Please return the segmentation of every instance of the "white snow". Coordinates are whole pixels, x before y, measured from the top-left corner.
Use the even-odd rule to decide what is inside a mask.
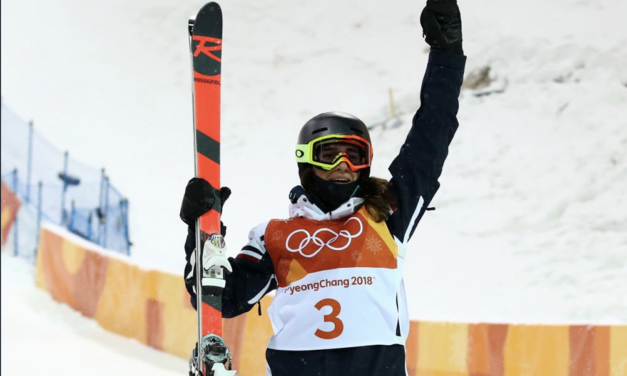
[[[172,355],[153,349],[138,342],[116,335],[105,330],[94,321],[83,316],[66,305],[54,301],[49,294],[34,287],[32,266],[23,260],[1,253],[1,291],[2,307],[1,326],[2,354],[1,373],[8,376],[29,375],[90,375],[99,376],[122,375],[138,375],[171,376],[185,374],[187,367],[186,361]]]
[[[468,74],[489,65],[494,89],[505,89],[504,93],[478,97],[469,89],[462,93],[459,116],[461,126],[452,144],[432,213],[425,216],[410,246],[406,281],[412,318],[434,320],[546,323],[627,323],[627,74],[627,2],[620,0],[493,1],[461,1]],[[113,184],[130,198],[132,257],[145,266],[182,273],[185,226],[177,216],[186,181],[193,175],[190,76],[186,23],[203,2],[166,0],[88,2],[76,0],[2,1],[2,94],[4,103],[23,117],[35,119],[35,127],[61,149],[69,149],[72,156],[96,167],[105,166]],[[405,0],[375,1],[356,0],[222,1],[224,16],[222,182],[234,190],[224,213],[231,253],[243,245],[250,227],[270,218],[287,216],[288,191],[299,182],[292,151],[300,125],[316,114],[334,109],[353,113],[371,124],[389,118],[388,89],[392,87],[403,125],[395,129],[374,129],[375,175],[388,178],[387,167],[403,141],[419,103],[418,94],[427,59],[427,46],[422,39],[419,18],[423,3]],[[55,316],[37,314],[37,307],[5,295],[3,256],[3,328],[21,323],[20,315],[30,315],[55,327]],[[68,325],[64,330],[77,342],[84,334]]]

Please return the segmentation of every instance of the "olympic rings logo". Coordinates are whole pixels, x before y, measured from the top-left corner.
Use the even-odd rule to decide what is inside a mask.
[[[285,246],[288,251],[293,253],[298,252],[304,257],[311,258],[318,254],[325,246],[334,251],[342,251],[349,247],[353,239],[361,235],[363,231],[363,223],[356,217],[350,217],[345,223],[345,225],[354,219],[360,225],[359,230],[357,234],[352,234],[346,230],[340,230],[339,233],[327,228],[318,229],[312,236],[307,230],[300,229],[293,232],[287,237]],[[290,238],[299,233],[305,233],[305,238],[300,241],[297,248],[290,247]],[[317,250],[310,254],[304,252],[305,248],[312,242],[319,247]],[[318,234],[327,232],[335,235],[326,242],[319,238]],[[347,243],[345,245],[338,247],[331,245],[340,237],[347,239]]]

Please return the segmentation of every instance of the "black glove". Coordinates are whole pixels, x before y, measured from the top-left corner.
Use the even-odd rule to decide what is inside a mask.
[[[463,55],[462,42],[462,27],[460,11],[457,4],[457,0],[428,0],[420,18],[421,24],[423,28],[423,35],[426,41],[432,48],[451,52]]]
[[[213,208],[216,200],[216,190],[205,180],[201,178],[192,178],[188,183],[186,187],[185,192],[180,211],[180,219],[193,229],[197,218],[206,213]],[[227,187],[222,187],[219,192],[219,197],[222,208],[232,191]]]

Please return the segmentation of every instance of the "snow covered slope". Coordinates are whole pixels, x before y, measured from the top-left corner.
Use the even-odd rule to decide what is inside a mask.
[[[621,0],[583,0],[527,1],[461,0],[468,76],[490,66],[491,86],[463,91],[459,115],[461,126],[453,144],[433,205],[438,209],[425,217],[410,248],[407,285],[413,318],[436,320],[521,322],[627,322],[627,70],[627,27],[622,19],[627,12],[627,3]],[[173,0],[86,2],[75,0],[2,1],[2,101],[26,118],[34,118],[36,127],[58,146],[69,149],[73,156],[95,166],[105,166],[114,184],[130,197],[134,256],[148,265],[181,272],[185,227],[177,217],[185,182],[193,175],[189,57],[187,51],[186,20],[201,6],[201,1],[178,2]],[[386,169],[404,139],[412,113],[419,106],[418,93],[428,53],[418,20],[423,3],[414,1],[310,0],[250,2],[229,0],[222,3],[225,18],[223,89],[223,182],[234,190],[223,217],[229,228],[228,242],[233,252],[244,244],[249,228],[268,218],[287,216],[287,192],[298,183],[292,148],[300,125],[318,113],[331,110],[348,111],[373,124],[389,116],[388,89],[392,87],[403,122],[399,129],[375,129],[375,175],[388,177]],[[475,96],[492,89],[503,93]]]
[[[3,375],[64,375],[68,376],[88,374],[98,376],[113,375],[138,375],[171,376],[184,374],[188,364],[184,360],[106,331],[95,322],[66,306],[54,301],[48,293],[35,288],[32,277],[32,268],[23,260],[14,258],[3,253],[1,257],[2,333],[2,356],[1,371]]]

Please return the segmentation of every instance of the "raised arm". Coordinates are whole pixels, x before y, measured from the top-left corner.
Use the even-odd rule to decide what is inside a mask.
[[[429,0],[421,17],[421,21],[427,42],[432,46],[421,90],[421,105],[414,117],[410,131],[399,153],[389,168],[392,175],[389,188],[396,194],[398,201],[397,208],[387,221],[388,226],[395,237],[405,244],[409,239],[439,187],[438,179],[441,174],[444,162],[448,154],[448,148],[458,127],[457,114],[459,106],[458,100],[462,83],[466,58],[462,53],[461,20],[456,0]]]

